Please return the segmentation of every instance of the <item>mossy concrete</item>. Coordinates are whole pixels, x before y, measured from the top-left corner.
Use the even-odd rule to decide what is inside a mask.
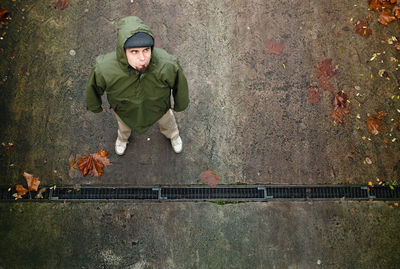
[[[94,203],[0,203],[0,268],[136,268],[328,268],[396,268],[400,262],[400,239],[397,235],[400,221],[400,211],[398,207],[391,209],[385,202],[353,202],[349,201],[311,202],[292,202],[246,203],[219,205],[212,203],[129,203],[122,202]]]

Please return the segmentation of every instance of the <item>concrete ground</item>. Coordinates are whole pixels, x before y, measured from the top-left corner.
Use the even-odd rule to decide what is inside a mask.
[[[65,9],[54,8],[55,0],[15,0],[0,4],[11,12],[12,20],[1,25],[0,102],[0,151],[0,187],[24,183],[22,173],[26,171],[39,177],[42,185],[177,185],[200,184],[199,174],[210,167],[221,179],[222,184],[365,184],[378,178],[394,184],[399,178],[399,132],[397,128],[399,103],[399,70],[391,57],[400,58],[399,52],[386,41],[394,35],[400,40],[399,24],[394,22],[385,27],[377,22],[377,14],[368,10],[368,1],[289,1],[233,0],[217,1],[177,0],[119,1],[71,0]],[[178,268],[356,268],[392,268],[399,263],[400,239],[396,236],[399,226],[399,207],[390,208],[384,202],[333,202],[303,203],[277,202],[273,203],[244,203],[220,206],[210,203],[146,203],[0,204],[1,243],[0,268],[31,268],[31,262],[38,268]],[[176,155],[154,125],[145,135],[133,135],[125,156],[119,158],[113,151],[116,134],[116,123],[105,101],[105,113],[96,114],[86,111],[84,99],[85,84],[95,57],[114,50],[117,20],[128,15],[138,15],[155,31],[157,45],[178,57],[188,79],[191,103],[188,110],[176,114],[184,143],[184,152]],[[112,165],[106,168],[101,180],[69,173],[69,158],[95,152],[99,149],[108,150]],[[318,63],[329,58],[338,72],[330,79],[334,93],[320,88],[321,100],[313,105],[308,98],[309,86],[318,86]],[[348,95],[350,111],[343,124],[333,124],[330,114],[333,94],[342,90]],[[383,121],[387,129],[374,136],[368,130],[366,120],[384,110],[388,115]],[[358,20],[368,21],[373,34],[367,38],[356,34],[354,28]],[[271,40],[284,45],[282,55],[270,54],[265,44]],[[384,68],[390,80],[377,75]],[[379,53],[376,60],[369,61],[374,53]]]

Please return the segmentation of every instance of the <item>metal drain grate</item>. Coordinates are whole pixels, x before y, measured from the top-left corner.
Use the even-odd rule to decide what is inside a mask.
[[[193,187],[181,188],[183,187],[177,187],[175,188],[161,188],[160,191],[161,195],[161,199],[176,200],[244,200],[255,200],[265,199],[265,187],[221,187],[215,188]]]
[[[160,201],[165,200],[180,201],[202,200],[249,201],[290,200],[298,200],[313,199],[317,200],[330,199],[339,199],[343,198],[347,199],[364,200],[368,199],[385,200],[400,200],[400,187],[378,187],[370,188],[366,186],[218,186],[217,188],[203,187],[147,187],[98,187],[90,186],[77,189],[70,187],[58,187],[54,189],[47,188],[43,195],[43,199],[30,199],[28,194],[17,201],[67,201],[126,200],[153,200]],[[14,201],[15,199],[12,195],[16,190],[9,191],[9,188],[0,188],[0,201]],[[34,198],[35,193],[32,193],[32,198]]]

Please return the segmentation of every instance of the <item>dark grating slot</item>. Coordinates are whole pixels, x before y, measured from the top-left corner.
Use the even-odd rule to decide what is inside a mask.
[[[394,199],[400,199],[400,187],[396,186],[391,188],[389,187],[376,187],[370,188],[370,194],[371,198],[378,199],[385,199],[389,200]]]
[[[25,195],[17,201],[74,200],[264,200],[285,199],[289,200],[304,199],[368,199],[370,198],[380,200],[400,200],[400,187],[387,187],[347,186],[245,186],[220,186],[215,188],[205,187],[159,187],[155,188],[125,187],[83,187],[79,190],[69,187],[58,187],[54,189],[47,188],[43,195],[43,199],[35,199],[36,192],[32,192]],[[15,187],[8,191],[9,187],[0,187],[0,201],[15,201],[15,197],[11,196],[15,193]],[[32,199],[28,199],[30,194]]]
[[[158,192],[153,190],[152,188],[89,188],[84,187],[78,190],[75,190],[71,188],[58,188],[53,191],[52,198],[54,200],[98,200],[123,199],[121,200],[128,199],[138,200],[149,199],[158,199]]]
[[[367,189],[360,187],[334,186],[322,187],[318,186],[302,187],[295,187],[290,186],[286,187],[266,187],[267,197],[271,197],[273,199],[335,199],[339,198],[360,199],[368,199],[368,193]]]
[[[257,188],[227,188],[223,187],[215,188],[193,188],[187,187],[189,188],[161,188],[161,196],[165,199],[179,200],[180,199],[208,200],[217,199],[264,199],[264,191]]]
[[[8,188],[1,188],[0,191],[0,200],[7,201],[11,200],[9,201],[11,201],[16,199],[11,195],[15,192],[11,191],[8,191]]]

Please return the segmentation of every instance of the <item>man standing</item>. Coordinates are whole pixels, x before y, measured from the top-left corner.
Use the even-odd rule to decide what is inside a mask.
[[[182,111],[188,106],[189,102],[187,81],[176,58],[162,49],[154,48],[154,36],[150,28],[140,19],[134,16],[129,16],[119,21],[117,31],[117,46],[116,51],[98,57],[89,77],[86,89],[86,97],[87,109],[96,113],[103,111],[101,97],[106,91],[108,101],[118,122],[118,135],[115,145],[115,150],[118,155],[123,155],[126,149],[131,130],[138,134],[144,133],[149,127],[158,121],[161,133],[170,139],[173,149],[177,154],[182,151],[183,145],[171,106],[171,89],[173,100],[173,110],[177,112]]]

